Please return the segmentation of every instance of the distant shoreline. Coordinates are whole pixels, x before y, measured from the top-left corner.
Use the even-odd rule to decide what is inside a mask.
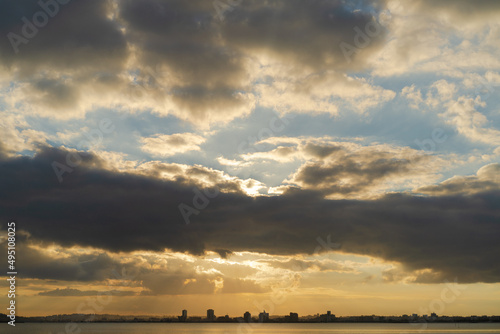
[[[205,325],[208,324],[212,325],[229,324],[247,324],[249,323],[229,322],[172,322],[166,321],[162,322],[148,321],[98,321],[90,322],[80,321],[82,322],[75,321],[71,321],[71,323],[80,324],[127,324],[125,323],[136,324],[140,323],[145,324],[147,323],[152,324],[201,324]],[[253,322],[249,324],[256,324],[254,325],[265,324],[277,325],[290,324],[364,324],[362,323],[371,324],[412,324],[416,326],[422,325],[424,323],[412,322],[414,323],[402,322],[376,322],[372,321],[368,322],[343,321],[329,322],[301,321],[298,322],[263,322],[265,323]],[[51,321],[53,322],[45,321],[20,321],[16,320],[16,324],[64,324],[69,322],[59,321]],[[487,323],[496,324],[500,323],[500,321],[491,321],[487,322],[431,322],[427,324],[489,324]],[[8,323],[3,321],[1,323]]]
[[[252,318],[252,321],[248,322],[244,321],[242,317],[219,317],[215,320],[210,320],[200,317],[190,317],[181,321],[177,318],[169,316],[165,317],[141,315],[142,316],[125,316],[105,314],[64,314],[41,317],[26,317],[20,316],[16,317],[16,323],[113,323],[187,323],[191,324],[195,323],[206,324],[235,323],[249,323],[253,324],[264,323],[274,324],[293,323],[380,323],[394,323],[398,324],[405,323],[413,324],[434,323],[446,323],[450,324],[457,323],[500,323],[500,316],[470,316],[466,317],[458,316],[447,316],[437,317],[420,316],[416,317],[406,316],[363,316],[333,317],[326,321],[323,317],[307,316],[291,322],[287,316],[273,316],[268,320],[260,323],[257,318]],[[9,320],[5,314],[0,314],[0,322],[7,322]]]

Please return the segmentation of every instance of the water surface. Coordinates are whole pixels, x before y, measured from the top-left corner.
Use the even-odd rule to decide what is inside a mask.
[[[187,324],[171,323],[73,323],[69,324],[61,323],[47,324],[27,323],[25,324],[18,324],[14,327],[4,324],[0,324],[2,328],[1,332],[7,334],[111,334],[119,333],[124,334],[165,334],[170,333],[193,334],[243,334],[272,334],[276,333],[311,334],[326,334],[330,333],[337,334],[355,334],[400,333],[451,334],[473,334],[477,333],[500,334],[500,323],[472,324],[425,324],[427,328],[423,328],[423,324],[348,324],[344,323],[298,324],[199,324],[191,323]]]

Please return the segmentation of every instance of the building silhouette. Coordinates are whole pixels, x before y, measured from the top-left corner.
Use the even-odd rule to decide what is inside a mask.
[[[182,315],[180,316],[178,316],[179,321],[181,322],[185,322],[187,319],[187,310],[182,310]]]
[[[244,322],[250,323],[248,322],[251,322],[252,318],[251,320],[251,313],[247,311],[247,312],[244,313],[244,318],[243,316]]]
[[[216,319],[216,317],[213,309],[208,309],[207,312],[207,320],[210,321],[215,321]]]
[[[285,316],[285,322],[291,322],[289,323],[298,322],[298,313],[296,313],[290,312],[290,315],[289,316]]]
[[[260,323],[269,321],[269,313],[266,313],[265,310],[259,314],[259,321]]]
[[[335,315],[330,313],[332,312],[331,311],[327,311],[327,314],[322,314],[320,317],[320,321],[323,322],[330,322],[334,321],[335,317]]]

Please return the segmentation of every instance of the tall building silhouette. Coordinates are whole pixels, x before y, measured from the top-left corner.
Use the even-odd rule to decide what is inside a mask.
[[[211,321],[215,321],[216,319],[216,317],[213,309],[208,309],[207,312],[207,320]]]
[[[244,321],[248,323],[249,322],[251,322],[251,316],[250,311],[249,313],[248,311],[244,313]]]
[[[178,316],[179,321],[184,322],[187,320],[187,310],[182,310],[182,315],[180,316]]]

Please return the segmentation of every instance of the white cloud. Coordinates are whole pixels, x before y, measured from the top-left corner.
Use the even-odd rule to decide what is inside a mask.
[[[395,97],[395,92],[373,85],[367,79],[350,77],[336,72],[329,71],[320,73],[311,73],[294,76],[282,77],[276,73],[271,84],[261,84],[257,85],[257,90],[260,94],[259,104],[263,106],[272,108],[279,104],[284,110],[305,113],[327,113],[336,116],[339,112],[339,108],[348,108],[360,113],[364,113],[368,110],[391,100]]]
[[[146,138],[141,138],[140,140],[142,144],[142,150],[155,156],[169,156],[190,151],[200,151],[200,145],[204,143],[206,139],[198,135],[191,133],[176,133],[178,134],[166,135],[158,134],[154,136]]]
[[[436,185],[426,186],[416,190],[416,192],[427,194],[440,196],[458,194],[472,194],[492,190],[496,190],[500,189],[500,164],[496,163],[492,163],[482,167],[477,171],[476,175],[466,176],[462,176],[456,175]]]
[[[481,142],[487,144],[496,146],[500,145],[500,131],[489,126],[489,122],[486,116],[476,110],[476,106],[485,107],[486,105],[479,96],[474,99],[462,96],[454,103],[449,103],[447,111],[442,114],[442,116],[446,122],[455,126],[458,132],[469,139],[476,142]]]
[[[418,109],[420,104],[423,102],[422,95],[420,89],[416,89],[415,85],[413,84],[414,85],[404,87],[402,90],[402,95],[411,101],[410,106],[411,108]]]

